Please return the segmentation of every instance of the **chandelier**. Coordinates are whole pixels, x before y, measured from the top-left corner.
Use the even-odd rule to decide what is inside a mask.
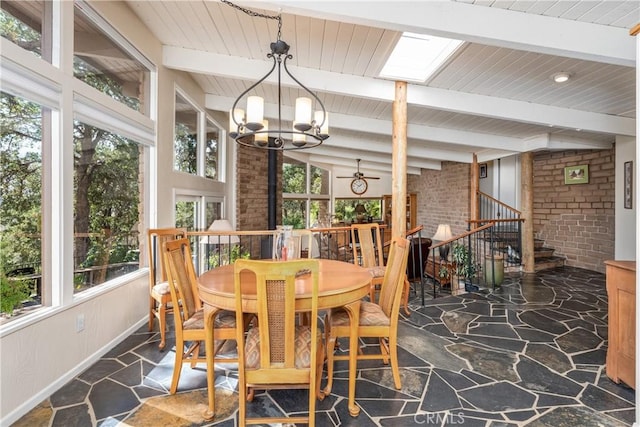
[[[316,94],[311,91],[292,75],[287,66],[287,61],[293,58],[289,51],[290,46],[281,39],[282,15],[273,16],[261,14],[238,6],[227,0],[220,1],[239,10],[251,16],[278,20],[277,41],[270,44],[271,53],[267,54],[268,58],[272,59],[273,64],[269,72],[243,92],[235,101],[229,113],[229,136],[239,144],[250,147],[275,150],[295,150],[316,147],[329,137],[328,130],[328,114],[323,104]],[[271,75],[275,70],[277,74],[277,89],[278,99],[276,120],[272,120],[270,127],[269,121],[264,118],[264,98],[254,95],[247,96],[250,92]],[[292,126],[286,128],[282,115],[282,69],[308,96],[297,97],[295,105],[295,113]],[[246,110],[238,107],[243,101],[246,96]],[[320,108],[313,112],[313,106],[314,102]]]

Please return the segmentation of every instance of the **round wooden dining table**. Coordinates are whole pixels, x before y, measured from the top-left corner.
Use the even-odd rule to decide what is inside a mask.
[[[320,310],[343,306],[349,315],[351,328],[349,349],[358,348],[358,331],[360,304],[361,299],[369,293],[371,278],[369,271],[357,265],[337,260],[319,259],[319,281],[318,306]],[[207,381],[208,385],[208,408],[204,418],[211,420],[215,415],[214,340],[213,331],[215,314],[220,310],[235,311],[234,265],[226,265],[203,273],[198,278],[199,293],[204,305],[206,338]],[[248,313],[257,313],[255,277],[248,272],[240,275],[244,310]],[[309,275],[296,278],[296,311],[302,312],[311,310],[311,281]],[[352,416],[358,416],[360,409],[355,402],[355,390],[357,363],[357,351],[350,351],[349,368],[349,390],[348,403],[349,411]]]

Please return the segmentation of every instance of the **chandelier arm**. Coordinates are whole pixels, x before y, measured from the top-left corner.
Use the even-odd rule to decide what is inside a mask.
[[[247,89],[241,93],[238,97],[234,102],[231,112],[234,123],[239,126],[244,125],[244,123],[237,123],[235,118],[235,114],[233,114],[234,109],[235,110],[238,103],[244,96],[261,83],[273,72],[276,66],[277,61],[274,55],[268,54],[267,56],[273,58],[273,64],[271,68],[261,79],[257,81]]]
[[[314,98],[318,102],[322,109],[323,114],[323,118],[321,124],[316,124],[318,132],[324,123],[326,118],[326,110],[323,103],[315,93],[314,93],[296,78],[292,74],[289,70],[287,66],[287,61],[292,55],[288,55],[283,62],[285,71],[293,80]]]

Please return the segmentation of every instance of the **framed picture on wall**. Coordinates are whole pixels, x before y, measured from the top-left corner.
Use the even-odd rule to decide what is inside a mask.
[[[632,209],[632,202],[633,170],[633,161],[628,161],[624,163],[624,208],[628,209]]]
[[[479,178],[487,178],[488,174],[487,167],[487,163],[483,163],[479,165]]]
[[[580,165],[576,166],[569,166],[564,168],[564,176],[565,184],[583,184],[589,182],[588,165]]]

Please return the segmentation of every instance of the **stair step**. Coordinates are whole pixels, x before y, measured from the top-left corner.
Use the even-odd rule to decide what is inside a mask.
[[[534,251],[534,259],[554,257],[553,256],[555,249],[551,248],[541,247],[543,248],[536,248]]]
[[[535,261],[534,269],[536,272],[539,271],[564,266],[565,258],[554,256],[549,257],[537,259]]]

